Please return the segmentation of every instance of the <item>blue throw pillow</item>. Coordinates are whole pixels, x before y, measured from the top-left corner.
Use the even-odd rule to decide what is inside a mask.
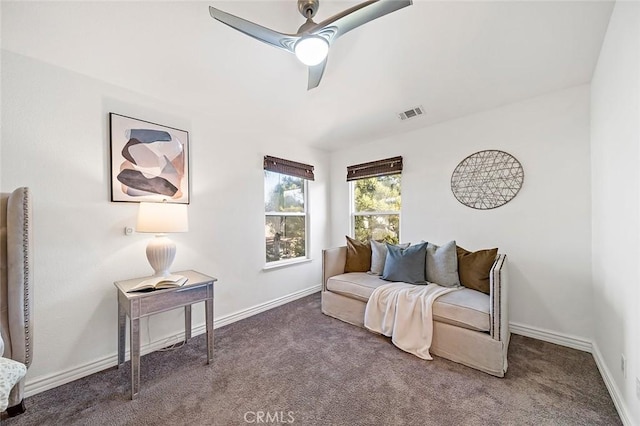
[[[386,242],[380,242],[373,240],[370,240],[371,246],[371,268],[369,273],[373,275],[382,275],[384,269],[385,261],[386,263],[387,247]],[[409,247],[411,243],[404,243],[400,244],[397,244],[398,247],[405,248]]]
[[[400,282],[404,282],[414,284],[426,284],[426,278],[425,274],[426,260],[427,243],[421,243],[406,248],[402,248],[391,244],[387,244],[387,254],[383,271],[382,279],[389,281]]]

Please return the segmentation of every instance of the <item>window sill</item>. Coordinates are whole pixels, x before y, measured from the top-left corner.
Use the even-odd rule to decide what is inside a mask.
[[[304,263],[308,263],[312,261],[314,259],[308,258],[303,258],[301,259],[297,259],[288,261],[271,262],[273,263],[268,264],[263,267],[263,271],[267,271],[281,268],[293,265],[296,265]]]

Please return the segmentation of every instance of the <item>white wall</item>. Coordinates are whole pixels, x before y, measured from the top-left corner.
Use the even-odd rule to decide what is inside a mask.
[[[5,192],[19,186],[30,186],[33,192],[34,214],[34,296],[33,319],[35,326],[34,360],[28,376],[28,383],[45,382],[74,369],[112,361],[116,351],[117,308],[113,281],[152,273],[144,253],[149,234],[124,236],[123,227],[135,224],[136,203],[110,203],[108,112],[114,112],[190,131],[192,200],[189,208],[190,232],[171,236],[179,247],[173,270],[194,269],[219,278],[215,291],[215,317],[220,318],[319,285],[321,280],[321,249],[327,246],[328,155],[291,140],[281,140],[277,134],[263,134],[259,126],[231,127],[215,116],[206,116],[14,53],[2,51],[2,126],[1,190]],[[264,272],[263,159],[265,153],[316,165],[316,181],[309,184],[311,225],[311,262]],[[143,322],[143,344],[182,332],[182,311],[176,310],[149,320],[150,338]],[[199,307],[194,313],[194,326],[204,323],[203,308]]]
[[[630,424],[640,424],[640,404],[635,394],[635,380],[640,377],[640,290],[639,260],[640,250],[640,210],[639,206],[640,176],[639,172],[640,108],[640,2],[617,2],[612,15],[592,83],[591,104],[592,194],[593,235],[592,256],[595,308],[594,339],[608,384],[613,387],[614,400]],[[620,367],[622,353],[627,357],[627,374],[625,378]]]
[[[419,130],[333,153],[331,159],[332,245],[344,245],[344,234],[349,234],[349,187],[345,180],[347,165],[400,155],[404,158],[402,191],[401,240],[414,242],[423,239],[439,244],[454,239],[459,245],[472,250],[495,247],[508,256],[510,275],[510,320],[514,323],[580,339],[590,339],[592,323],[590,196],[589,131],[589,86],[580,86]],[[513,155],[522,163],[525,175],[524,184],[519,194],[508,204],[493,210],[475,210],[458,203],[450,189],[451,174],[458,163],[468,155],[484,149],[501,149]]]

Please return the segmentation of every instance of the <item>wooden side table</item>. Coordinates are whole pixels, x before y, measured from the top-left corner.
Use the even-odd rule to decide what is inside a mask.
[[[139,393],[140,381],[140,319],[154,314],[181,307],[185,308],[185,342],[191,338],[191,304],[205,301],[205,315],[207,342],[207,364],[213,360],[213,306],[214,284],[217,279],[192,270],[176,272],[174,274],[186,276],[188,280],[186,284],[178,288],[157,290],[146,292],[139,292],[127,293],[128,290],[149,277],[143,277],[122,281],[113,282],[117,289],[118,307],[118,365],[119,369],[124,363],[126,326],[126,316],[129,316],[130,324],[131,380],[131,398],[136,399]]]

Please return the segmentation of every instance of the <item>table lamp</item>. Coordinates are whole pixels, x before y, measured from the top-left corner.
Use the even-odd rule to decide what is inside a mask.
[[[163,202],[159,203],[149,202],[140,202],[138,211],[136,231],[142,233],[155,233],[156,237],[149,242],[146,249],[147,259],[155,272],[154,276],[166,276],[170,275],[169,269],[175,257],[176,251],[176,244],[166,236],[167,233],[180,232],[188,232],[188,225],[187,204],[180,204]]]

